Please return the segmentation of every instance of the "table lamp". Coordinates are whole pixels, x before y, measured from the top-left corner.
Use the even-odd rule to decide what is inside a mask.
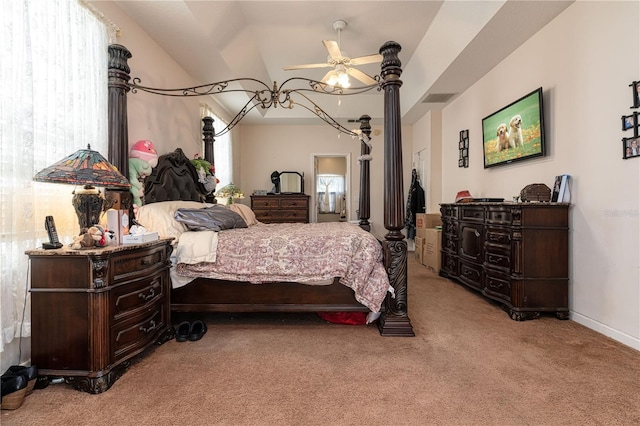
[[[127,189],[131,186],[128,180],[111,164],[98,152],[91,149],[89,144],[86,149],[82,149],[69,156],[42,170],[35,175],[33,180],[40,182],[58,183],[76,185],[83,185],[82,189],[73,191],[72,204],[76,212],[80,229],[80,234],[91,226],[99,223],[105,198],[95,186],[117,189]]]

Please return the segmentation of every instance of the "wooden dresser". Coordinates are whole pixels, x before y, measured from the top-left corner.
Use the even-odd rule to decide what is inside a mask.
[[[131,359],[155,343],[162,344],[174,337],[174,329],[171,323],[169,295],[170,289],[169,269],[170,265],[171,238],[141,244],[113,246],[84,250],[59,249],[55,250],[31,250],[26,252],[30,259],[31,272],[32,356],[32,364],[37,366],[41,375],[62,377],[77,389],[96,394],[108,390],[130,363]]]
[[[454,204],[441,204],[441,211],[443,227],[442,238],[442,261],[440,275],[458,281],[500,303],[515,321],[537,318],[542,312],[552,312],[560,319],[568,319],[568,203],[458,203]]]
[[[275,194],[271,195],[251,195],[251,207],[255,214],[258,221],[266,223],[300,222],[305,223],[309,223],[309,200],[310,196],[305,194]]]

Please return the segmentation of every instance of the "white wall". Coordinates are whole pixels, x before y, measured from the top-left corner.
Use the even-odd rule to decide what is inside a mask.
[[[564,173],[572,175],[570,222],[570,288],[569,301],[572,319],[634,348],[640,349],[640,246],[639,209],[640,159],[622,160],[622,137],[632,135],[621,131],[621,116],[631,114],[632,94],[629,84],[640,79],[639,26],[640,2],[576,2],[446,108],[442,115],[442,200],[450,203],[458,190],[468,189],[474,197],[502,197],[509,200],[528,184],[543,183],[552,188],[554,176]],[[548,155],[543,158],[487,169],[483,169],[481,119],[540,86],[543,87]],[[459,130],[470,129],[470,168],[457,168],[458,152],[457,145]]]

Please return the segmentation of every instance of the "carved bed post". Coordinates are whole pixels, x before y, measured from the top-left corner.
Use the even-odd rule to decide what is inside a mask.
[[[125,177],[129,177],[128,162],[128,132],[127,109],[127,93],[130,89],[128,85],[130,69],[126,61],[132,57],[130,51],[124,46],[117,44],[113,44],[108,47],[109,58],[108,73],[108,141],[109,145],[108,154],[108,159]]]
[[[202,119],[203,125],[202,132],[203,136],[204,148],[204,159],[211,163],[215,167],[214,145],[215,139],[214,140],[215,130],[213,124],[214,120],[212,117],[208,116]],[[217,202],[213,192],[206,195],[205,201],[211,203],[216,204]]]
[[[395,299],[388,294],[384,303],[384,311],[378,323],[380,333],[384,336],[415,336],[407,313],[407,244],[401,231],[404,226],[404,202],[401,124],[399,90],[402,84],[400,77],[402,72],[400,60],[398,56],[402,46],[393,41],[388,41],[380,49],[379,53],[383,55],[381,66],[382,87],[384,91],[384,115],[385,119],[384,136],[384,225],[388,231],[383,242],[384,260],[391,284],[395,291]]]
[[[366,231],[370,231],[370,224],[368,219],[370,218],[370,161],[364,158],[370,155],[371,150],[367,144],[361,141],[361,158],[363,158],[360,162],[360,185],[359,208],[359,213],[358,217],[359,221],[359,226]],[[367,115],[363,115],[359,118],[360,124],[360,129],[369,139],[371,132],[371,127],[370,123],[371,117]]]
[[[214,136],[215,132],[213,124],[214,120],[212,117],[207,116],[202,119],[203,125],[202,134],[203,132],[204,150],[204,159],[210,163],[215,166],[214,155]]]

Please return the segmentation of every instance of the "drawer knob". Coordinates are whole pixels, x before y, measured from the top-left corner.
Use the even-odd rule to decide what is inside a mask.
[[[140,298],[144,300],[145,301],[151,300],[155,295],[155,289],[153,288],[151,288],[148,294],[145,295],[144,292],[139,293],[138,296]]]
[[[152,264],[152,263],[151,259],[150,259],[144,258],[146,259],[142,259],[140,263],[142,264],[140,265],[147,266]]]
[[[154,319],[149,322],[149,327],[140,326],[139,328],[139,332],[140,331],[147,334],[157,328],[157,325]]]

